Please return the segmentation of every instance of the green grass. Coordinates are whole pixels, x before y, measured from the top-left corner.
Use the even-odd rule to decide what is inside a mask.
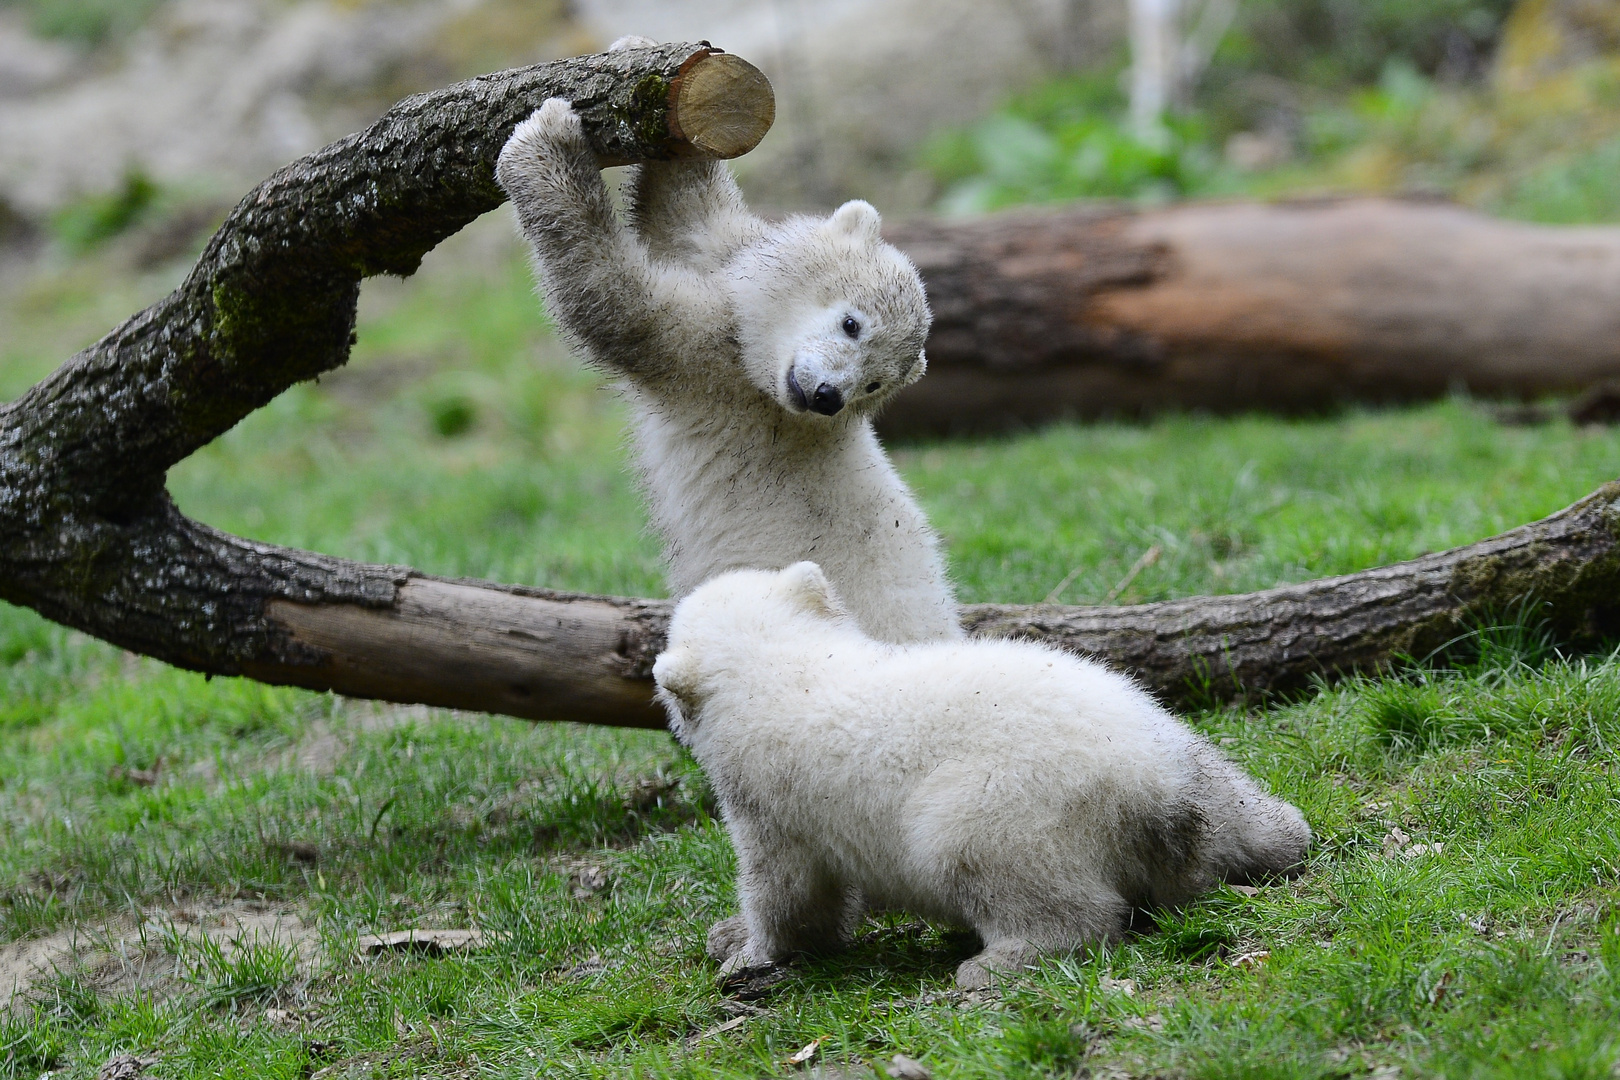
[[[1620,660],[1559,655],[1530,628],[1483,632],[1470,662],[1354,681],[1264,709],[1206,712],[1194,721],[1308,816],[1320,839],[1305,877],[1247,895],[1223,889],[1121,948],[1057,958],[1000,994],[960,999],[950,976],[974,944],[964,935],[897,916],[872,921],[848,955],[802,965],[752,1004],[729,1003],[700,947],[708,924],[733,910],[732,855],[701,776],[666,736],[379,706],[183,673],[125,655],[10,607],[0,611],[0,940],[26,942],[84,927],[85,959],[39,981],[0,1021],[0,1074],[89,1076],[120,1052],[154,1058],[153,1076],[583,1076],[752,1077],[793,1073],[780,1062],[815,1038],[827,1063],[863,1077],[898,1052],[922,1059],[941,1078],[1102,1075],[1338,1077],[1397,1067],[1410,1075],[1604,1077],[1620,1055],[1620,789],[1612,765],[1620,735]],[[965,600],[1037,601],[1077,568],[1063,599],[1099,602],[1153,544],[1163,552],[1122,594],[1122,601],[1243,590],[1361,568],[1479,538],[1554,510],[1620,473],[1620,433],[1566,426],[1503,427],[1478,403],[1452,402],[1311,420],[1170,418],[1144,425],[1063,426],[1013,438],[904,447],[896,458],[943,534]],[[266,540],[502,580],[645,595],[663,591],[656,550],[624,470],[620,403],[568,360],[537,315],[522,262],[486,236],[499,220],[430,262],[417,281],[370,287],[352,368],[287,394],[172,473],[176,499],[203,520]],[[107,325],[109,304],[142,302],[169,286],[163,274],[108,289],[91,259],[38,283],[0,317],[0,383],[12,394]],[[485,945],[467,954],[356,956],[359,935],[409,927],[482,928]],[[303,936],[200,934],[220,911],[296,915]]]
[[[139,29],[162,4],[164,0],[0,0],[0,6],[18,9],[26,16],[30,30],[42,36],[63,39],[86,45],[99,45],[128,35]]]

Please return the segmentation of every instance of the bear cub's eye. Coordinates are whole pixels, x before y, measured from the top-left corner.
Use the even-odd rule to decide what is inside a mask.
[[[852,316],[846,316],[842,323],[842,330],[852,339],[858,338],[860,330],[860,323]]]
[[[874,393],[881,388],[881,382],[874,382],[865,387],[865,392],[869,394]]]

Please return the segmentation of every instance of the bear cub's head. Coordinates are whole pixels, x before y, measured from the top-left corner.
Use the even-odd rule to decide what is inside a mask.
[[[831,633],[841,636],[860,633],[821,568],[813,562],[799,562],[779,571],[741,570],[728,572],[709,580],[680,601],[672,615],[667,644],[654,663],[653,676],[658,688],[656,697],[668,714],[671,730],[682,743],[690,747],[700,725],[705,707],[715,696],[731,692],[748,698],[750,683],[771,667],[771,647],[780,644],[802,651],[806,641]]]
[[[867,202],[857,200],[846,203],[827,218],[796,217],[780,224],[763,243],[742,253],[727,270],[748,379],[790,412],[810,418],[870,414],[898,390],[919,378],[927,367],[923,349],[931,320],[920,276],[906,256],[881,239],[879,213]]]

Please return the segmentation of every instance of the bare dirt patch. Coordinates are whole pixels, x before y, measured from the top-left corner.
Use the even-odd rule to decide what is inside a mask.
[[[187,976],[187,946],[211,942],[227,960],[245,947],[273,945],[294,950],[300,971],[309,968],[320,955],[319,930],[294,909],[244,902],[197,904],[149,910],[140,921],[126,917],[99,924],[66,927],[48,935],[27,938],[0,945],[0,1010],[16,1008],[49,995],[51,987],[68,979],[103,996],[143,993],[161,1000],[176,995],[192,985]]]

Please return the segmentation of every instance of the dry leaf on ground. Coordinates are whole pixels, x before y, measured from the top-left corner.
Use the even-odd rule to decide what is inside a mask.
[[[695,1046],[703,1041],[737,1029],[755,1017],[745,1013],[709,1028],[688,1038],[688,1046]]]
[[[818,1037],[784,1060],[783,1064],[791,1066],[800,1066],[812,1062],[818,1054],[822,1038]]]

